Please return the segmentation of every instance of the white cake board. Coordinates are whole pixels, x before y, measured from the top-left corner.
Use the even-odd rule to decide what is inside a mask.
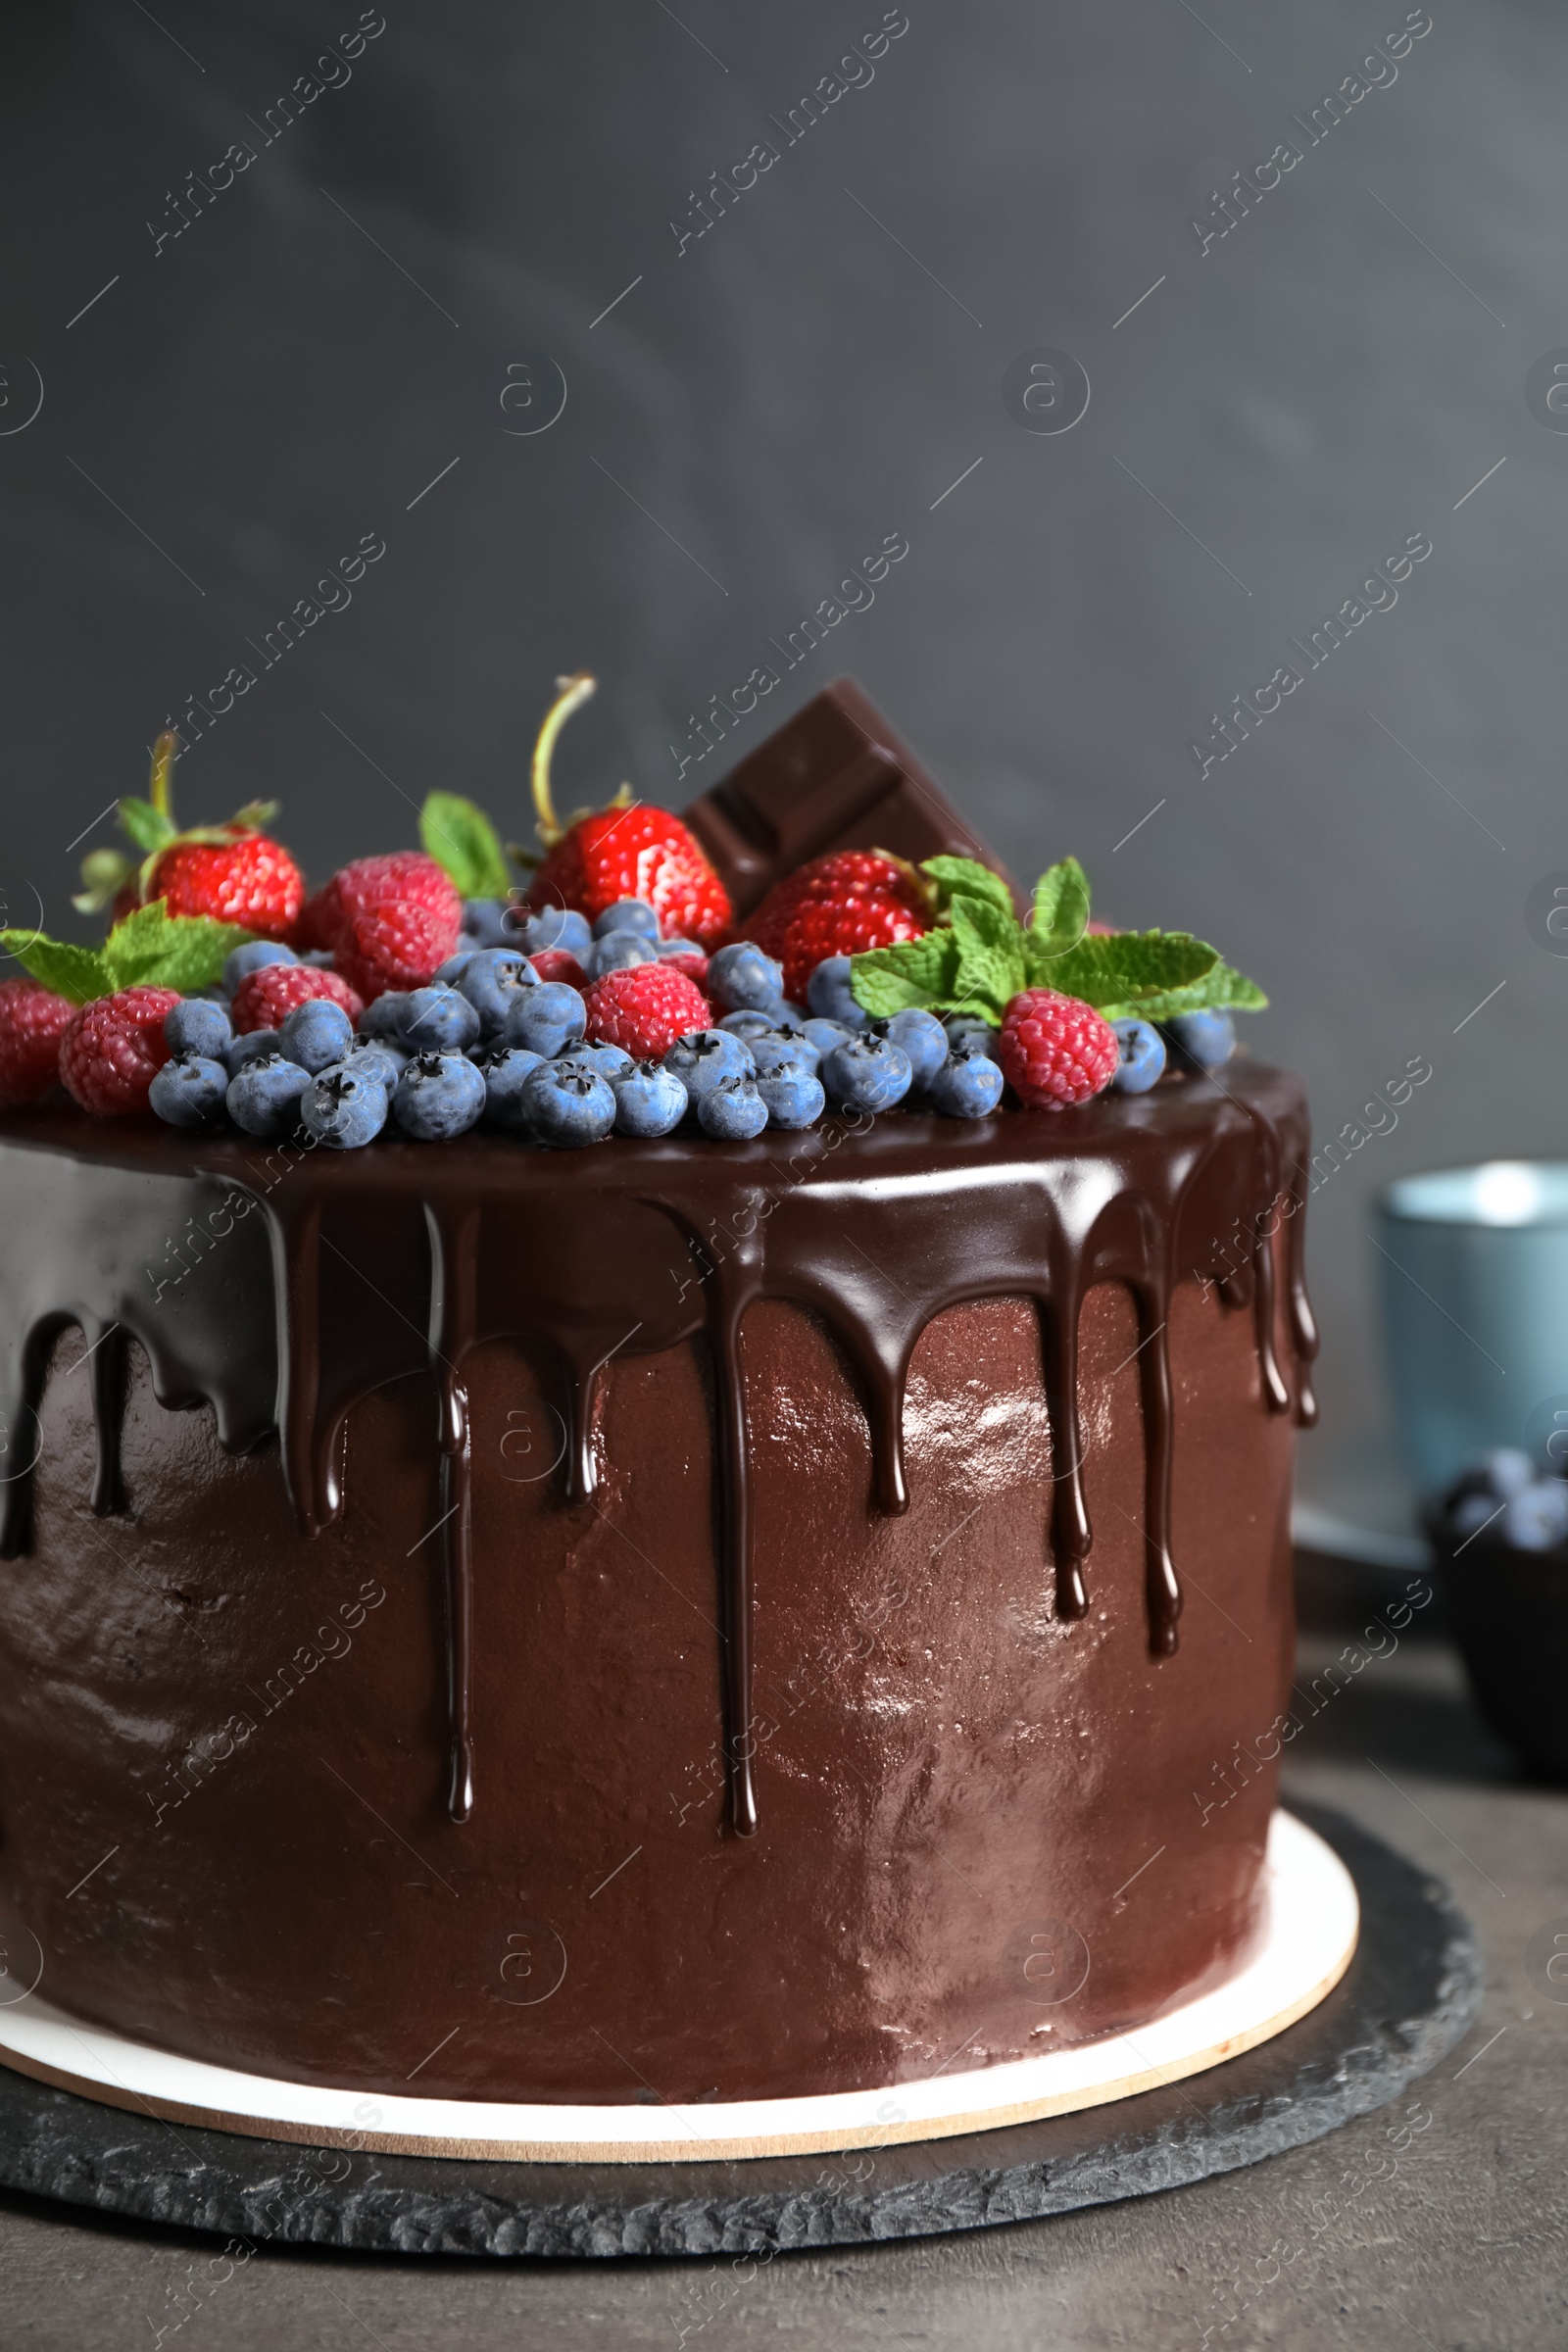
[[[399,2153],[544,2162],[627,2163],[835,2152],[957,2135],[1077,2111],[1146,2091],[1220,2064],[1278,2034],[1323,2000],[1343,1976],[1356,1947],[1360,1912],[1351,1875],[1324,1840],[1295,1817],[1277,1810],[1268,1840],[1261,1930],[1246,1961],[1228,1981],[1142,2028],[1029,2059],[854,2092],[677,2107],[530,2104],[418,2097],[324,2088],[241,2073],[153,2049],[56,2011],[38,1992],[0,2010],[0,2064],[118,2108],[263,2138]]]

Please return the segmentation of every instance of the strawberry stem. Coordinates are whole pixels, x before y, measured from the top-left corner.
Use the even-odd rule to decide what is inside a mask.
[[[557,695],[544,719],[533,750],[531,771],[532,796],[538,819],[537,832],[547,851],[563,837],[564,830],[557,816],[551,793],[550,768],[555,744],[565,720],[595,693],[597,680],[586,672],[557,679]]]
[[[167,730],[158,736],[153,750],[149,793],[150,803],[157,813],[172,821],[172,775],[177,754],[178,738],[176,731]]]

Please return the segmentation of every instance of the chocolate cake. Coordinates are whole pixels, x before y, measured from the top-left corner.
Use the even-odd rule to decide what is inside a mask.
[[[1274,1777],[1254,1749],[1287,1703],[1293,1645],[1288,1517],[1294,1423],[1309,1420],[1312,1327],[1300,1274],[1306,1113],[1299,1083],[1244,1055],[1213,1075],[1175,1071],[1150,1092],[970,1119],[841,1108],[805,1132],[543,1151],[491,1132],[336,1152],[40,1104],[0,1114],[0,1421],[7,1447],[0,1575],[0,1922],[38,1937],[50,2000],[143,2042],[252,2072],[368,2093],[673,2105],[867,2087],[1032,2055],[1147,2021],[1233,1968],[1253,1934]]]

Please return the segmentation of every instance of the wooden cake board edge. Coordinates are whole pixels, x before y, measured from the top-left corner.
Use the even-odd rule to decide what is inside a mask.
[[[1110,2104],[1207,2071],[1273,2039],[1319,2005],[1342,1980],[1357,1949],[1360,1922],[1355,1884],[1328,1842],[1294,1816],[1280,1812],[1271,1827],[1267,1917],[1260,1936],[1233,1978],[1138,2030],[1143,2039],[1180,2043],[1188,2017],[1200,2017],[1210,2030],[1264,1970],[1287,1975],[1295,1955],[1287,1940],[1301,1928],[1303,1901],[1318,1930],[1308,1983],[1297,1982],[1279,2006],[1152,2061],[1126,2031],[1032,2059],[838,2094],[735,2104],[790,2121],[781,2129],[723,2132],[723,2107],[677,2110],[692,2126],[681,2137],[547,2138],[431,2130],[388,2130],[236,2108],[135,2086],[120,2071],[197,2077],[243,2083],[250,2097],[297,2109],[329,2099],[354,2107],[428,2108],[457,2123],[466,2109],[491,2119],[509,2111],[495,2103],[414,2099],[247,2076],[150,2049],[33,2002],[31,2047],[17,2046],[18,2003],[0,2009],[0,2066],[112,2108],[266,2140],[402,2155],[536,2163],[621,2164],[765,2158],[882,2148],[998,2130]],[[568,2111],[649,2129],[652,2111],[641,2107]],[[90,2073],[42,2054],[39,2038],[57,2051],[69,2037],[96,2064]],[[910,2115],[901,2103],[941,2091],[943,2111]],[[897,2106],[897,2117],[839,2118],[847,2107]],[[517,2106],[511,2111],[547,2121],[551,2108]],[[1119,2057],[1130,2050],[1141,2063],[1117,2071]],[[1108,2064],[1093,2079],[1083,2079],[1098,2057]],[[719,2125],[711,2133],[698,2129],[697,2118]]]

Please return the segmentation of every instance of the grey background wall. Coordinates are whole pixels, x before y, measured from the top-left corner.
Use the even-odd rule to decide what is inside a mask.
[[[1408,1165],[1563,1147],[1565,965],[1525,928],[1531,885],[1568,861],[1561,812],[1561,605],[1568,444],[1526,406],[1527,370],[1566,336],[1561,16],[1529,0],[1431,0],[1431,26],[1332,129],[1310,114],[1406,16],[1400,3],[1125,0],[1116,7],[907,0],[906,24],[808,129],[790,113],[884,18],[877,1],[574,0],[570,8],[386,0],[384,26],[356,53],[353,4],[19,6],[0,21],[6,403],[0,414],[5,714],[0,886],[17,920],[42,897],[57,926],[98,811],[140,780],[154,728],[245,664],[257,680],[192,746],[178,778],[188,822],[271,795],[310,870],[412,838],[413,801],[440,781],[523,828],[526,745],[552,676],[589,665],[604,683],[561,760],[568,800],[620,781],[679,805],[838,669],[853,669],[1019,871],[1076,850],[1113,917],[1200,929],[1271,989],[1254,1043],[1306,1071],[1325,1137],[1416,1055],[1433,1076],[1313,1199],[1311,1264],[1326,1330],[1325,1427],[1303,1465],[1305,1494],[1342,1516],[1390,1513],[1366,1229],[1371,1191]],[[889,531],[910,553],[721,747],[683,773],[670,747]],[[1040,345],[1073,354],[1093,393],[1071,432],[1022,430],[1000,392],[1009,362]],[[1290,652],[1413,533],[1433,552],[1316,669]],[[1189,741],[1290,660],[1303,682],[1235,754],[1200,776]],[[387,551],[299,644],[265,667],[266,633],[368,533]],[[1203,250],[1189,219],[1288,139],[1301,160]],[[695,197],[762,140],[778,158],[699,238]],[[304,74],[329,81],[286,129],[276,103]],[[219,164],[236,140],[255,155],[226,187]]]

